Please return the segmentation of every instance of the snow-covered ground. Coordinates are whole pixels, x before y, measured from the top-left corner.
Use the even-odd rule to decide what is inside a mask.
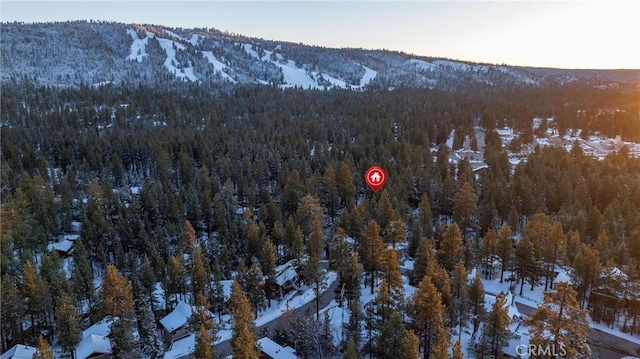
[[[133,39],[130,50],[130,54],[128,55],[127,60],[134,60],[138,62],[142,62],[145,57],[147,57],[146,48],[148,41],[149,37],[154,37],[154,34],[150,32],[146,32],[146,36],[141,40],[135,30],[131,29],[126,30]]]
[[[187,79],[194,82],[199,80],[198,79],[193,72],[193,67],[190,65],[184,68],[179,68],[176,66],[177,62],[176,55],[177,51],[185,50],[185,46],[175,41],[167,39],[162,38],[158,38],[160,45],[167,55],[164,65],[168,70],[176,76],[182,79]]]
[[[228,66],[216,58],[212,51],[203,51],[202,53],[205,57],[214,67],[215,71],[216,71],[224,78],[228,80],[233,83],[237,82],[225,71],[228,70]]]
[[[297,294],[297,292],[293,291],[286,295],[282,300],[272,301],[272,308],[267,308],[259,313],[255,321],[256,326],[259,327],[272,321],[280,317],[288,310],[292,310],[300,307],[314,300],[315,296],[313,288],[303,285],[301,294]],[[165,352],[164,359],[174,359],[186,356],[195,351],[195,333],[188,337],[174,342],[169,351]],[[218,344],[231,338],[232,330],[232,318],[228,315],[223,315],[220,329],[218,333],[218,338],[214,344]],[[329,271],[326,276],[325,283],[326,287],[328,287],[337,280],[337,272]]]

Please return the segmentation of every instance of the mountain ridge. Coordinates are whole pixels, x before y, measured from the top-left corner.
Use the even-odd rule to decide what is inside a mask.
[[[422,87],[461,91],[477,85],[490,86],[551,86],[575,84],[606,88],[629,86],[640,88],[640,69],[605,70],[558,69],[488,64],[409,54],[397,51],[354,48],[334,48],[249,37],[213,29],[200,28],[188,29],[146,24],[126,24],[115,22],[72,21],[43,23],[2,23],[3,35],[0,41],[4,71],[1,76],[1,81],[19,83],[25,81],[51,86],[77,86],[83,83],[97,85],[112,83],[146,83],[158,86],[167,85],[175,80],[214,85],[259,84],[284,88],[297,87],[316,89],[339,88],[357,90],[368,88]]]

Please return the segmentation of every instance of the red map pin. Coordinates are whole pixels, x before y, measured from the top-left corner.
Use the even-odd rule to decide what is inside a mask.
[[[365,181],[376,194],[385,182],[387,177],[385,171],[381,167],[377,166],[373,166],[368,169],[365,174]]]

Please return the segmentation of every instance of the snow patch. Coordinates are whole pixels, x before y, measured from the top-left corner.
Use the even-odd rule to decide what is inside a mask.
[[[133,41],[131,45],[130,53],[127,58],[127,60],[134,60],[138,62],[142,62],[144,58],[148,56],[146,51],[146,47],[148,43],[148,39],[154,36],[154,33],[146,32],[145,38],[141,39],[138,36],[137,32],[130,28],[127,31],[131,37],[132,37]]]
[[[212,51],[202,51],[202,53],[209,62],[214,66],[214,70],[218,72],[224,78],[228,80],[233,83],[236,83],[236,79],[235,81],[225,70],[229,70],[228,66],[216,58]]]
[[[199,80],[198,79],[193,72],[193,68],[189,65],[189,66],[181,69],[176,66],[177,62],[176,55],[177,51],[186,50],[185,46],[179,43],[172,40],[166,39],[158,38],[160,45],[163,49],[167,55],[164,65],[168,70],[176,76],[182,79],[187,79],[194,82]]]

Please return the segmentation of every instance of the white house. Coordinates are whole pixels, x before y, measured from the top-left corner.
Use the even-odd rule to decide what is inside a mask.
[[[168,348],[175,341],[187,337],[189,334],[189,320],[193,313],[192,307],[181,301],[179,301],[173,311],[161,319],[160,322],[163,328],[163,339]]]
[[[37,349],[33,347],[20,344],[17,344],[11,348],[6,352],[0,356],[0,359],[32,359],[33,355],[37,352]]]
[[[110,340],[105,336],[98,335],[94,334],[90,334],[81,341],[76,348],[75,355],[75,359],[86,359],[90,358],[94,359],[103,358],[107,358],[111,355],[112,351]]]
[[[262,352],[261,359],[297,359],[294,349],[288,346],[284,347],[267,337],[263,337],[256,342],[256,347]]]

